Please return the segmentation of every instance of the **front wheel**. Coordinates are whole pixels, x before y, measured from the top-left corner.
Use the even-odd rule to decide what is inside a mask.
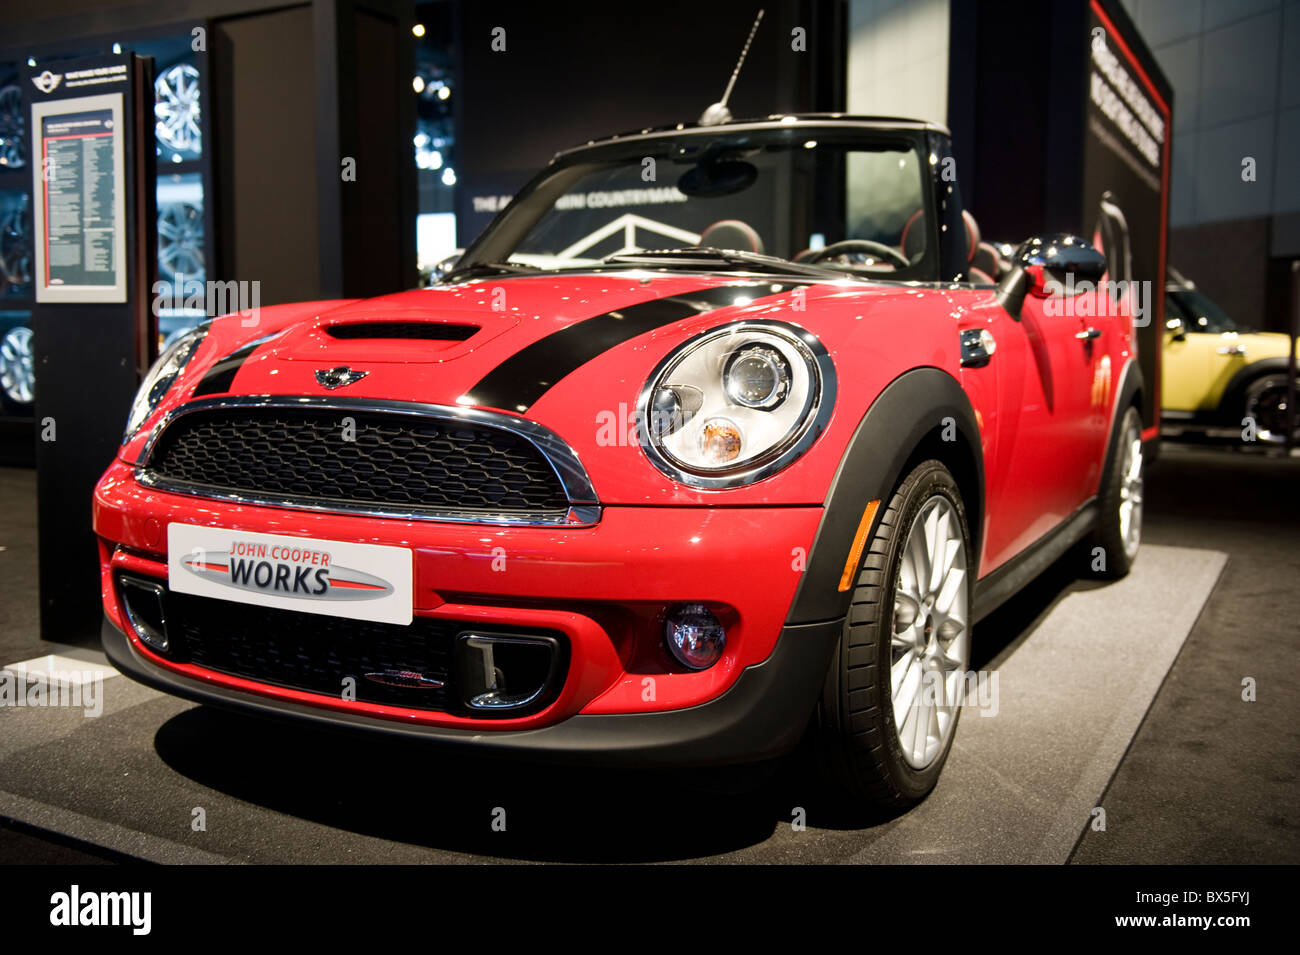
[[[1254,420],[1258,439],[1264,443],[1279,444],[1284,443],[1286,439],[1287,409],[1286,402],[1288,389],[1286,375],[1267,375],[1256,380],[1247,387],[1244,410],[1245,417]]]
[[[830,668],[812,728],[814,745],[834,797],[858,809],[900,810],[920,801],[934,788],[949,751],[960,712],[970,651],[971,545],[964,507],[957,484],[943,463],[929,459],[910,472],[891,497],[866,548],[841,638]]]

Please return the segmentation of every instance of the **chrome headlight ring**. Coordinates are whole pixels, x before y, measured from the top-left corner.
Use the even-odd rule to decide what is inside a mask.
[[[726,325],[698,334],[673,350],[653,371],[639,395],[635,414],[641,447],[655,467],[672,479],[698,489],[723,489],[749,485],[781,471],[806,451],[826,427],[832,412],[836,393],[835,367],[823,344],[809,332],[791,324],[769,320],[749,320]],[[747,380],[738,384],[733,377],[740,362],[748,363]],[[677,409],[670,421],[660,420],[665,409]],[[677,394],[691,399],[678,402]]]
[[[144,377],[131,405],[122,444],[129,442],[153,413],[194,355],[208,332],[210,322],[204,322],[177,338],[163,351]]]

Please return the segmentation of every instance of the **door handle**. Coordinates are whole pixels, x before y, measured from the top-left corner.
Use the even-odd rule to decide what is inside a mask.
[[[1240,345],[1235,344],[1220,347],[1215,350],[1218,354],[1231,357],[1245,357],[1247,353],[1246,349]]]
[[[1089,341],[1100,337],[1102,333],[1101,330],[1094,327],[1089,327],[1076,333],[1075,338],[1082,341]]]
[[[975,368],[987,366],[996,349],[996,343],[991,333],[986,329],[965,329],[960,332],[960,363],[963,368]]]

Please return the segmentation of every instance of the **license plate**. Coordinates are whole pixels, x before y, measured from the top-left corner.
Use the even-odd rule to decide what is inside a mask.
[[[283,609],[368,621],[408,625],[413,619],[413,554],[408,548],[263,534],[175,523],[168,524],[168,572],[171,591]]]

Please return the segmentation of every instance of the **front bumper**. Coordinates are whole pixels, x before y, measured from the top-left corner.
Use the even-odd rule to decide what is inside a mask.
[[[330,711],[284,699],[238,691],[176,674],[146,659],[106,616],[102,630],[103,647],[110,661],[124,674],[148,686],[197,702],[221,705],[268,716],[284,717],[354,730],[467,747],[494,755],[533,758],[550,762],[644,768],[664,768],[738,764],[780,756],[797,746],[811,713],[843,625],[842,620],[785,627],[770,658],[743,671],[729,690],[710,702],[685,709],[662,712],[573,716],[563,721],[534,729],[486,732],[481,728],[460,728],[400,723],[359,713]]]
[[[597,526],[580,528],[509,528],[386,519],[241,505],[158,491],[137,483],[130,466],[112,465],[96,489],[93,524],[100,539],[106,649],[120,669],[146,683],[186,697],[334,723],[565,758],[625,751],[636,764],[727,762],[762,758],[789,747],[801,732],[826,670],[841,622],[786,628],[786,617],[821,515],[821,508],[608,508]],[[416,617],[475,621],[478,626],[543,627],[566,635],[571,660],[555,702],[537,713],[496,719],[351,701],[250,680],[167,659],[142,643],[124,615],[115,579],[121,574],[167,581],[166,526],[176,522],[321,539],[407,546],[414,552]],[[711,604],[728,625],[728,648],[719,664],[701,673],[686,672],[669,661],[659,641],[663,608],[684,600]]]

